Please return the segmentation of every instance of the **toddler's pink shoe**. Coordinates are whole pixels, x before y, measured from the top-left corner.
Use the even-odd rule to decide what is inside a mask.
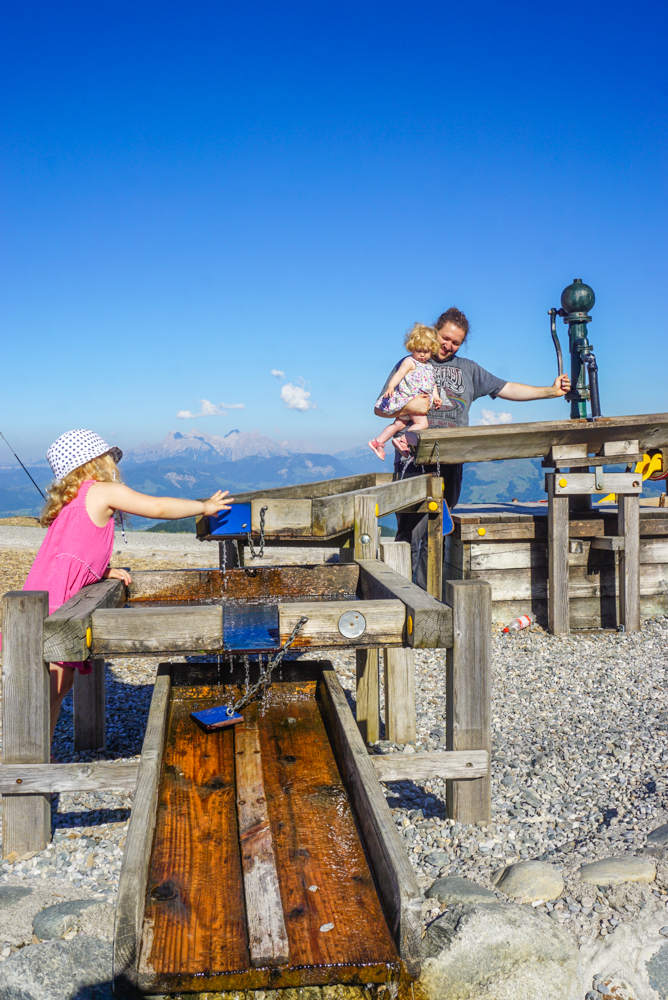
[[[384,445],[377,440],[378,439],[374,439],[368,442],[369,446],[374,452],[378,458],[384,461],[385,459],[385,450]]]
[[[401,454],[405,456],[409,456],[410,452],[407,444],[403,435],[399,436],[392,437],[392,443],[396,450]]]

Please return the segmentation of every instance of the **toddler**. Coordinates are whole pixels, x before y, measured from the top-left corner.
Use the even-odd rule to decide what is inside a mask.
[[[412,430],[424,430],[428,428],[427,414],[432,404],[438,409],[442,404],[435,382],[435,369],[429,362],[431,357],[438,349],[437,332],[431,327],[416,323],[406,336],[405,345],[412,355],[403,359],[389,380],[385,390],[374,406],[384,414],[395,419],[377,438],[369,441],[369,446],[381,460],[385,459],[385,442],[412,423]]]

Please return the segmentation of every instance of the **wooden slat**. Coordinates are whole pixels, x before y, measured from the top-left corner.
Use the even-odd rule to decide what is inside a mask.
[[[103,659],[93,659],[88,662],[91,667],[90,673],[75,672],[73,691],[73,713],[74,747],[75,751],[104,749],[106,745],[106,703],[105,664]]]
[[[117,995],[129,992],[137,985],[139,950],[147,888],[149,858],[156,820],[159,780],[171,685],[169,674],[161,668],[155,683],[142,750],[132,811],[120,874],[115,921],[113,970],[114,990]]]
[[[416,648],[436,648],[448,646],[452,643],[452,613],[449,607],[429,595],[410,581],[396,573],[381,561],[375,560],[357,560],[360,567],[360,588],[365,601],[383,599],[400,599],[406,607],[406,614],[412,619],[412,629],[407,627],[407,641],[410,646]]]
[[[362,737],[366,743],[373,743],[380,739],[379,664],[379,650],[375,648],[356,648],[356,721]]]
[[[406,609],[401,600],[376,600],[278,604],[280,644],[285,642],[301,616],[309,618],[297,636],[293,648],[316,648],[365,646],[402,645],[406,620]],[[358,638],[345,637],[338,629],[339,620],[346,611],[364,615],[366,623],[365,632]]]
[[[544,457],[552,446],[585,443],[593,451],[598,451],[607,440],[638,439],[642,450],[666,447],[668,443],[668,413],[604,418],[593,423],[585,420],[544,421],[540,422],[427,430],[419,434],[407,432],[406,439],[414,450],[416,464],[432,464],[436,462],[436,442],[439,442],[441,461],[446,454],[448,463],[478,462],[510,459]]]
[[[313,536],[327,536],[339,533],[353,526],[354,522],[354,505],[355,497],[371,497],[378,508],[377,516],[379,517],[421,502],[428,496],[428,476],[419,476],[379,486],[338,495],[314,499],[312,509]]]
[[[251,704],[244,712],[244,721],[234,727],[235,751],[236,796],[250,956],[252,965],[256,967],[283,965],[289,962],[289,948],[283,913],[265,790],[256,704]]]
[[[604,441],[601,451],[602,456],[634,456],[639,450],[639,443],[638,439],[628,440]]]
[[[446,747],[451,751],[491,750],[491,588],[486,581],[446,581],[446,597],[453,610],[453,645],[446,655]],[[466,824],[491,821],[491,782],[489,772],[474,781],[448,781],[446,785],[447,812],[449,817]]]
[[[80,662],[88,658],[89,649],[86,643],[86,633],[91,624],[92,613],[98,608],[114,608],[125,601],[125,587],[121,580],[102,580],[79,590],[72,598],[46,618],[44,625],[44,657],[47,662],[69,661]]]
[[[43,659],[43,624],[48,611],[48,593],[44,591],[18,591],[5,594],[2,600],[3,621],[2,706],[3,764],[42,764],[49,760],[50,733],[49,682],[48,664]],[[29,851],[41,851],[50,841],[51,814],[49,797],[39,794],[20,796],[13,794],[2,796],[2,850],[5,857],[15,851],[19,856]]]
[[[265,506],[265,534],[268,539],[273,535],[280,535],[284,537],[298,537],[302,535],[311,535],[311,509],[312,503],[310,499],[280,499],[264,498],[251,500],[251,522],[253,534],[259,533],[261,526],[261,511]]]
[[[129,601],[221,600],[250,601],[265,600],[271,596],[333,599],[356,594],[359,571],[354,564],[328,564],[324,565],[256,566],[246,568],[228,568],[225,574],[218,570],[173,570],[132,572],[132,583],[128,589]]]
[[[624,538],[624,549],[620,556],[619,577],[620,616],[627,632],[640,630],[640,571],[639,548],[639,508],[637,496],[619,495],[618,500],[618,534]]]
[[[312,482],[240,493],[235,493],[234,498],[235,502],[248,502],[257,499],[261,500],[270,499],[308,499],[328,496],[367,488],[386,483],[392,481],[392,473],[367,473]]]
[[[415,685],[414,649],[407,648],[385,648],[384,654],[385,708],[386,730],[386,738],[396,743],[403,744],[416,741]],[[401,577],[411,581],[411,548],[408,542],[389,542],[381,545],[381,552],[384,563]]]
[[[337,677],[333,669],[323,671],[323,682],[319,689],[330,740],[336,751],[337,761],[350,795],[374,873],[376,884],[393,937],[409,975],[417,979],[421,969],[421,899],[415,875],[402,845],[385,798]]]
[[[438,601],[442,601],[443,535],[443,479],[435,476],[430,476],[428,489],[431,499],[428,503],[427,550],[427,592]],[[432,511],[434,504],[438,504],[438,510]]]
[[[470,750],[466,751],[449,751],[409,754],[368,755],[379,780],[383,782],[403,780],[411,780],[417,783],[428,779],[437,778],[445,780],[464,780],[487,777],[489,770],[489,754],[487,750]]]
[[[623,536],[602,536],[600,537],[596,537],[591,540],[591,548],[608,551],[619,551],[623,550],[625,541]]]
[[[668,535],[668,520],[648,519],[644,517],[644,512],[642,510],[640,520],[640,531],[641,537],[654,536],[663,536]]]
[[[597,489],[594,473],[573,471],[561,473],[546,473],[546,490],[548,480],[554,480],[554,494],[558,496],[564,495],[571,496],[587,494],[600,494],[604,496],[611,493],[640,494],[642,490],[642,475],[633,473],[603,473],[601,490]]]
[[[191,712],[223,702],[237,692],[221,688],[200,690],[202,697],[188,697],[189,691],[174,690],[161,774],[156,826],[148,873],[148,890],[143,924],[138,983],[143,992],[173,992],[188,988],[191,980],[204,979],[207,972],[235,972],[250,969],[235,797],[234,733],[231,728],[206,734],[190,717]]]
[[[0,764],[0,794],[27,795],[25,794],[111,790],[132,791],[136,788],[139,764],[136,760],[126,762],[95,762],[88,764]]]
[[[222,648],[223,611],[221,606],[185,607],[138,607],[127,609],[107,609],[94,612],[92,618],[92,644],[91,651],[94,656],[118,654],[185,652],[194,652],[200,650],[218,650]]]
[[[378,981],[379,971],[373,968],[380,962],[396,963],[396,949],[374,886],[374,881],[356,826],[349,795],[339,773],[315,696],[316,681],[275,684],[269,691],[259,722],[267,802],[274,840],[292,967],[331,970],[332,979],[338,979],[336,968],[359,967],[358,982]],[[357,729],[348,708],[348,716],[358,737]]]
[[[551,632],[557,635],[568,634],[569,628],[568,528],[569,500],[567,496],[554,496],[554,477],[546,477],[548,488],[548,526],[549,626]]]

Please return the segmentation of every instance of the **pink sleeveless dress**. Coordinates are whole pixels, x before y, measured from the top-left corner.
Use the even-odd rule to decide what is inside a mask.
[[[108,566],[113,549],[114,535],[114,517],[102,529],[93,523],[85,507],[85,499],[93,480],[83,482],[75,498],[62,509],[49,528],[24,585],[23,590],[47,590],[49,595],[49,614],[62,605],[83,587],[100,580]],[[85,661],[80,663],[66,661],[63,665],[78,668],[83,674],[91,672],[91,666]]]

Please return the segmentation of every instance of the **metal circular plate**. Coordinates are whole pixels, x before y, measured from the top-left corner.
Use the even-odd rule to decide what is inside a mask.
[[[366,620],[360,612],[352,611],[346,611],[340,617],[338,623],[338,630],[344,637],[351,638],[356,638],[364,634],[366,627]]]

